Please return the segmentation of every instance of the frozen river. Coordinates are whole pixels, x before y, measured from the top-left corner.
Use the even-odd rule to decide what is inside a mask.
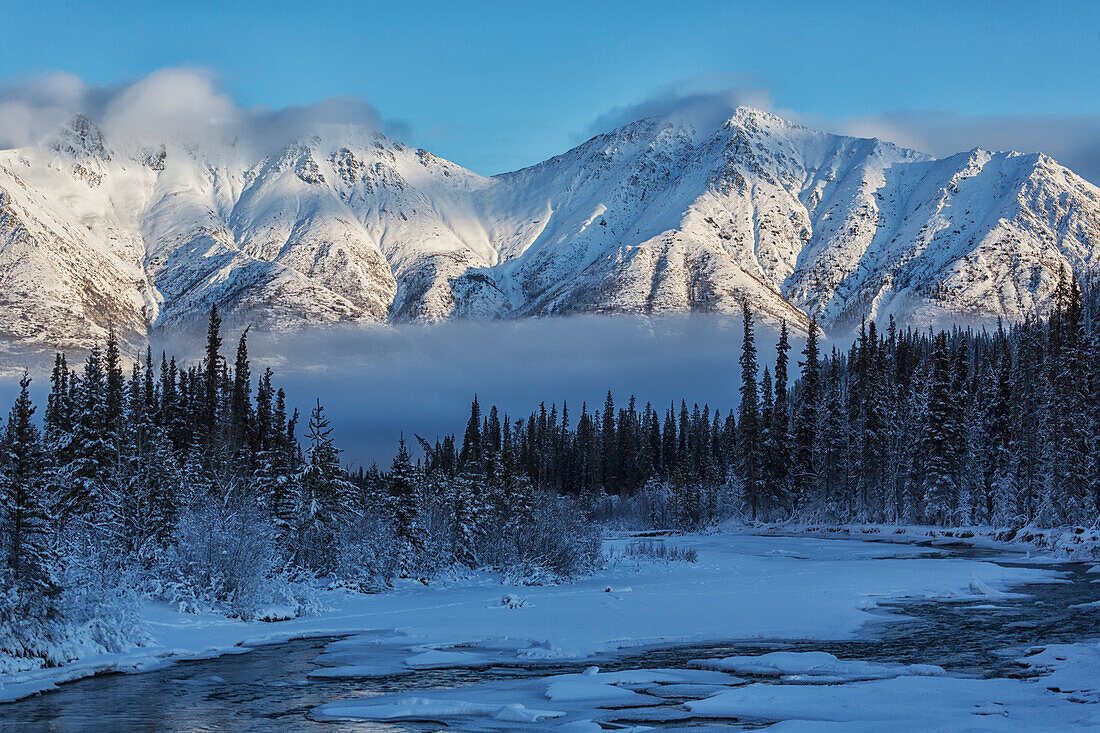
[[[1008,581],[997,591],[977,580],[978,592],[936,598],[888,599],[896,584],[865,588],[876,606],[856,634],[841,638],[800,638],[784,632],[780,638],[679,643],[601,650],[572,658],[517,656],[513,647],[480,639],[466,644],[417,646],[415,652],[466,655],[417,663],[408,656],[410,647],[385,636],[316,637],[254,647],[251,652],[177,664],[139,675],[107,674],[64,685],[55,692],[0,706],[0,729],[71,731],[320,730],[439,730],[444,724],[458,730],[546,729],[569,723],[567,730],[629,729],[635,726],[716,729],[754,727],[792,718],[783,713],[799,706],[789,701],[760,703],[760,685],[798,686],[859,692],[859,685],[885,684],[910,679],[942,685],[957,677],[1030,686],[1036,671],[1016,661],[1035,647],[1076,642],[1096,637],[1100,609],[1084,605],[1100,600],[1100,584],[1083,564],[1034,565],[1016,556],[964,548],[870,547],[877,543],[834,541],[864,549],[833,558],[836,563],[920,563],[921,573],[966,562],[1005,570]],[[755,538],[742,549],[756,557],[811,562],[808,551],[818,546],[801,538]],[[777,602],[818,603],[819,586],[806,582],[806,596],[785,593]],[[724,693],[741,695],[724,709],[692,704]],[[512,710],[555,713],[528,723],[508,719]],[[800,572],[757,577],[754,582],[790,582],[809,575]],[[674,669],[679,677],[637,674],[615,677],[603,673]],[[706,556],[699,567],[682,567],[706,587]],[[621,578],[647,577],[647,569],[619,568]],[[908,665],[941,666],[946,676],[925,677],[926,670]],[[354,707],[373,697],[401,705]],[[692,602],[728,602],[724,598],[702,595]],[[579,674],[591,665],[600,666],[598,677]],[[744,660],[762,655],[770,663],[762,666]],[[619,705],[618,690],[635,698]],[[640,603],[637,613],[661,612]],[[1014,696],[1011,689],[996,688],[994,694]],[[981,718],[995,729],[1003,721]],[[1018,582],[1022,576],[1043,582]],[[856,668],[843,660],[861,660]]]

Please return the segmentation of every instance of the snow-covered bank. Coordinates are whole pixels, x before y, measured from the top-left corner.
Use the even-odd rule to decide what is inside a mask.
[[[1032,561],[1043,559],[1100,562],[1100,528],[1072,527],[1042,528],[1029,526],[1010,528],[986,526],[941,527],[922,525],[792,523],[750,524],[742,530],[764,535],[777,536],[800,535],[827,538],[844,538],[939,545],[968,545],[972,547],[1026,553]]]
[[[11,700],[51,689],[57,683],[108,671],[141,671],[165,664],[171,659],[213,656],[256,644],[304,636],[356,635],[334,645],[321,661],[333,665],[328,675],[366,676],[434,666],[472,666],[482,663],[535,663],[550,659],[586,659],[625,648],[744,639],[846,638],[855,635],[863,624],[877,618],[876,605],[900,598],[972,598],[983,593],[1003,591],[1012,584],[1057,580],[1055,571],[1003,567],[978,559],[927,556],[927,551],[912,545],[803,537],[768,537],[729,532],[671,537],[662,541],[697,550],[696,563],[660,563],[620,558],[602,572],[570,584],[539,587],[506,586],[496,577],[479,576],[440,587],[406,582],[387,594],[368,595],[326,590],[320,597],[326,610],[314,616],[273,623],[239,621],[211,614],[182,614],[162,605],[146,605],[141,612],[151,641],[130,653],[85,659],[63,667],[0,677],[0,699]]]

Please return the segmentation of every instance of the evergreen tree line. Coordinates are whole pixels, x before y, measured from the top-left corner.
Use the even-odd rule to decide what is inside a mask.
[[[749,519],[952,524],[990,524],[999,526],[1092,524],[1100,515],[1100,336],[1096,290],[1086,297],[1072,275],[1060,280],[1049,317],[993,330],[899,331],[891,320],[884,332],[865,322],[849,349],[822,355],[815,323],[796,365],[798,378],[791,384],[787,325],[782,325],[772,368],[760,369],[751,310],[744,308],[739,408],[726,412],[680,401],[659,410],[648,403],[640,408],[633,396],[619,409],[610,391],[600,411],[582,404],[574,427],[568,404],[543,406],[523,420],[502,419],[494,405],[485,416],[476,400],[460,448],[452,437],[427,448],[433,466],[454,477],[470,455],[497,454],[533,488],[579,497],[605,517],[633,509],[639,521],[693,527],[738,511]]]

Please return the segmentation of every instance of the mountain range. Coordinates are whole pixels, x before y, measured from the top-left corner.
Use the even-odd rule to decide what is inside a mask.
[[[813,316],[827,332],[847,330],[864,318],[894,318],[902,325],[1020,319],[1046,309],[1062,271],[1089,278],[1100,262],[1100,189],[1045,155],[974,150],[939,159],[883,141],[822,133],[744,106],[717,124],[702,124],[686,116],[643,119],[600,135],[557,157],[512,173],[486,177],[367,128],[332,124],[266,150],[236,141],[106,139],[95,121],[80,115],[39,145],[0,151],[0,337],[15,342],[64,347],[88,347],[113,327],[129,342],[141,341],[152,329],[186,328],[203,320],[213,302],[230,319],[272,330],[343,323],[435,322],[454,318],[499,319],[579,313],[738,312],[745,300],[769,323],[784,321],[804,332]]]

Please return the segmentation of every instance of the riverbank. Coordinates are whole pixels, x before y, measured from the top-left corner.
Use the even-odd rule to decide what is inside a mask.
[[[1040,528],[1031,526],[1002,528],[988,526],[940,527],[920,525],[799,523],[750,523],[743,526],[743,531],[769,536],[804,536],[913,543],[940,546],[964,545],[971,547],[1035,555],[1035,560],[1094,562],[1100,563],[1100,529],[1093,527]]]
[[[512,662],[583,659],[632,647],[742,639],[846,638],[856,635],[865,623],[882,618],[876,607],[901,598],[995,598],[1013,584],[1057,580],[1055,571],[1003,567],[981,559],[931,557],[928,550],[906,543],[813,537],[778,538],[725,531],[660,538],[659,543],[696,550],[696,563],[627,558],[621,554],[626,538],[607,542],[613,559],[603,571],[569,584],[535,587],[508,585],[490,574],[476,574],[435,586],[403,581],[390,592],[374,595],[322,590],[323,611],[313,616],[271,623],[238,621],[213,614],[184,614],[161,604],[145,604],[140,613],[150,641],[126,653],[79,660],[66,666],[0,677],[0,700],[13,700],[53,689],[64,682],[106,672],[142,672],[181,660],[245,651],[250,646],[312,636],[354,635],[345,643],[365,653],[345,655],[348,664],[333,666],[328,674],[355,675],[379,671]]]

